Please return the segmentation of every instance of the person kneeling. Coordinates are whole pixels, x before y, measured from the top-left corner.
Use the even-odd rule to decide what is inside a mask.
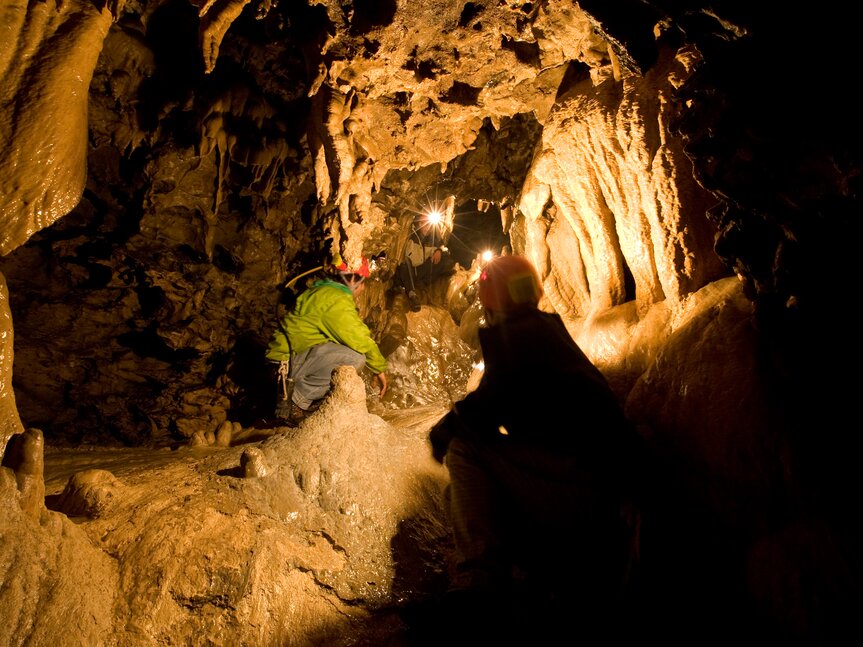
[[[379,386],[379,393],[382,397],[387,389],[387,362],[357,310],[355,297],[363,287],[365,278],[369,276],[368,259],[362,258],[361,262],[351,269],[343,261],[331,267],[331,276],[315,281],[311,287],[297,297],[296,304],[281,320],[270,341],[266,355],[268,359],[279,364],[280,383],[282,387],[276,407],[276,416],[291,425],[295,425],[318,406],[330,389],[333,370],[342,365],[354,366],[358,372],[365,366],[374,374]]]

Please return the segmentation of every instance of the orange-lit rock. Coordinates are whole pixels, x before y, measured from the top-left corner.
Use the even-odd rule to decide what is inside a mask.
[[[508,248],[534,259],[544,280],[543,308],[560,312],[574,338],[601,368],[655,452],[660,477],[645,506],[638,627],[647,642],[702,637],[723,645],[744,632],[758,641],[824,644],[856,623],[860,578],[840,562],[860,560],[845,523],[859,491],[853,381],[838,377],[859,364],[854,318],[841,311],[854,298],[862,166],[853,83],[858,39],[850,5],[832,0],[796,13],[760,3],[441,1],[190,2],[17,2],[0,9],[0,440],[37,428],[45,432],[45,497],[9,467],[0,470],[1,639],[46,643],[60,635],[78,635],[84,643],[224,642],[258,644],[390,644],[404,635],[400,606],[446,588],[443,471],[428,456],[426,429],[478,378],[476,334],[483,316],[472,297],[470,259],[450,284],[429,286],[420,313],[406,313],[403,296],[391,290],[413,217],[432,203],[446,203],[456,225],[460,210],[476,211],[471,225],[505,235]],[[391,391],[377,400],[368,380],[340,372],[335,398],[292,431],[268,424],[274,387],[263,350],[275,324],[278,295],[290,280],[311,278],[335,250],[346,258],[371,257],[376,268],[357,304],[391,357]],[[50,507],[73,476],[93,468],[118,479],[63,513]],[[830,36],[830,64],[808,47],[813,32]],[[67,513],[95,511],[72,524]]]
[[[0,151],[0,254],[6,254],[26,241],[29,237],[69,212],[80,200],[87,176],[86,159],[87,152],[88,88],[104,39],[112,22],[112,16],[108,8],[99,9],[87,2],[51,2],[30,3],[18,1],[4,4],[1,17],[3,42],[0,51]]]

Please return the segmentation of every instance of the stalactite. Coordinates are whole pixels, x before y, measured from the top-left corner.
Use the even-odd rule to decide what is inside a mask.
[[[228,0],[224,2],[216,2],[216,0],[190,0],[192,4],[199,7],[200,25],[200,39],[206,72],[212,72],[215,67],[218,58],[219,50],[222,40],[233,22],[239,17],[245,7],[251,0]]]

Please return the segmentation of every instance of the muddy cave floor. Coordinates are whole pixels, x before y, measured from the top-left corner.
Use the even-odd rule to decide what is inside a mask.
[[[372,643],[348,638],[342,644],[355,646],[377,644],[393,647],[420,647],[445,644],[552,645],[572,642],[567,636],[585,638],[588,632],[598,644],[623,636],[634,626],[632,609],[624,602],[614,611],[615,617],[607,618],[587,629],[586,620],[599,617],[595,612],[585,613],[587,600],[574,600],[568,594],[569,588],[552,574],[545,582],[517,576],[511,590],[477,598],[447,591],[447,583],[436,573],[439,584],[433,593],[402,597],[390,606],[371,610],[369,621],[387,629],[371,632],[377,636]],[[56,510],[62,491],[73,475],[90,470],[105,470],[134,489],[138,497],[146,497],[145,488],[153,488],[153,498],[165,497],[167,493],[155,494],[160,482],[174,482],[170,496],[179,499],[189,496],[188,479],[180,485],[180,469],[188,473],[214,469],[218,465],[237,465],[237,458],[244,449],[257,447],[280,434],[291,433],[288,428],[245,429],[242,438],[229,447],[125,448],[90,446],[76,448],[45,446],[46,506]],[[426,405],[401,410],[377,411],[388,424],[400,430],[424,437],[428,429],[447,409],[436,405]],[[217,472],[221,479],[228,481],[239,476],[237,468],[223,468]],[[69,515],[77,524],[87,520]],[[410,591],[410,582],[400,585]]]
[[[569,644],[610,645],[629,640],[660,640],[667,645],[687,644],[718,645],[736,635],[731,623],[724,628],[711,621],[710,601],[677,594],[674,608],[665,608],[661,598],[644,593],[636,576],[624,599],[617,602],[605,616],[592,606],[593,599],[589,591],[578,599],[576,579],[564,574],[568,556],[562,553],[554,558],[561,570],[551,569],[537,577],[517,572],[511,589],[480,598],[447,592],[447,581],[440,581],[434,593],[402,596],[390,606],[370,609],[370,623],[379,627],[371,631],[374,639],[348,637],[336,646],[420,647],[446,645],[504,645],[539,646]],[[180,483],[176,470],[185,469],[189,473],[215,469],[220,464],[219,477],[228,481],[239,476],[236,466],[243,448],[256,447],[286,431],[280,428],[247,431],[244,439],[229,447],[131,448],[85,447],[75,449],[46,447],[45,458],[46,505],[51,508],[72,475],[87,470],[105,470],[134,487],[139,494],[146,488],[158,488],[160,480],[171,480],[179,486],[155,496],[181,498],[192,492],[188,481]],[[447,409],[433,405],[379,412],[390,426],[425,438],[428,429]],[[428,589],[428,577],[440,579],[441,574],[423,574],[426,582],[412,590]],[[408,581],[400,585],[409,592],[413,587]]]
[[[227,502],[236,512],[270,498],[264,479],[245,479],[256,498],[241,498],[242,456],[249,448],[267,455],[276,469],[301,470],[322,459],[357,481],[346,490],[360,501],[387,479],[362,480],[369,474],[391,473],[412,474],[418,469],[443,488],[448,478],[446,470],[433,461],[427,439],[428,430],[479,378],[470,353],[440,321],[447,318],[434,308],[423,308],[421,313],[410,313],[411,337],[388,357],[392,369],[390,391],[382,403],[367,375],[358,381],[355,373],[328,398],[334,410],[302,425],[310,447],[323,452],[307,462],[288,439],[291,430],[258,422],[234,434],[229,445],[118,448],[105,446],[57,447],[46,438],[44,469],[46,506],[53,511],[72,475],[88,470],[105,470],[120,484],[119,496],[135,501],[123,502],[124,517],[90,527],[97,544],[102,532],[112,532],[131,542],[142,524],[160,522],[156,516],[190,514],[183,501],[192,501],[192,513],[208,514],[209,501],[196,506],[203,493]],[[675,645],[724,645],[739,638],[737,627],[750,625],[747,635],[775,637],[772,632],[754,627],[738,596],[720,588],[707,589],[701,581],[723,570],[722,560],[697,554],[682,539],[661,547],[648,536],[647,551],[662,552],[664,560],[688,566],[677,573],[664,571],[662,560],[639,564],[624,597],[604,615],[592,606],[596,597],[579,585],[578,576],[567,569],[573,555],[571,537],[546,537],[541,528],[530,528],[547,568],[515,573],[512,588],[484,599],[447,594],[450,536],[430,560],[428,554],[407,556],[412,565],[393,587],[395,594],[389,606],[367,608],[371,629],[326,647],[418,647],[446,645],[610,645],[629,640]],[[361,402],[364,387],[366,404],[351,404],[351,393]],[[68,515],[76,523],[89,524],[93,521]],[[117,523],[136,527],[117,530]]]

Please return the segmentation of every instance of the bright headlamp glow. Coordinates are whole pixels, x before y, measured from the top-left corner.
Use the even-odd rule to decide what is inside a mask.
[[[426,214],[426,221],[430,224],[435,226],[441,223],[443,218],[443,214],[437,209],[433,209]]]
[[[482,254],[481,258],[483,263],[488,263],[494,257],[494,253],[490,250],[485,250]]]

